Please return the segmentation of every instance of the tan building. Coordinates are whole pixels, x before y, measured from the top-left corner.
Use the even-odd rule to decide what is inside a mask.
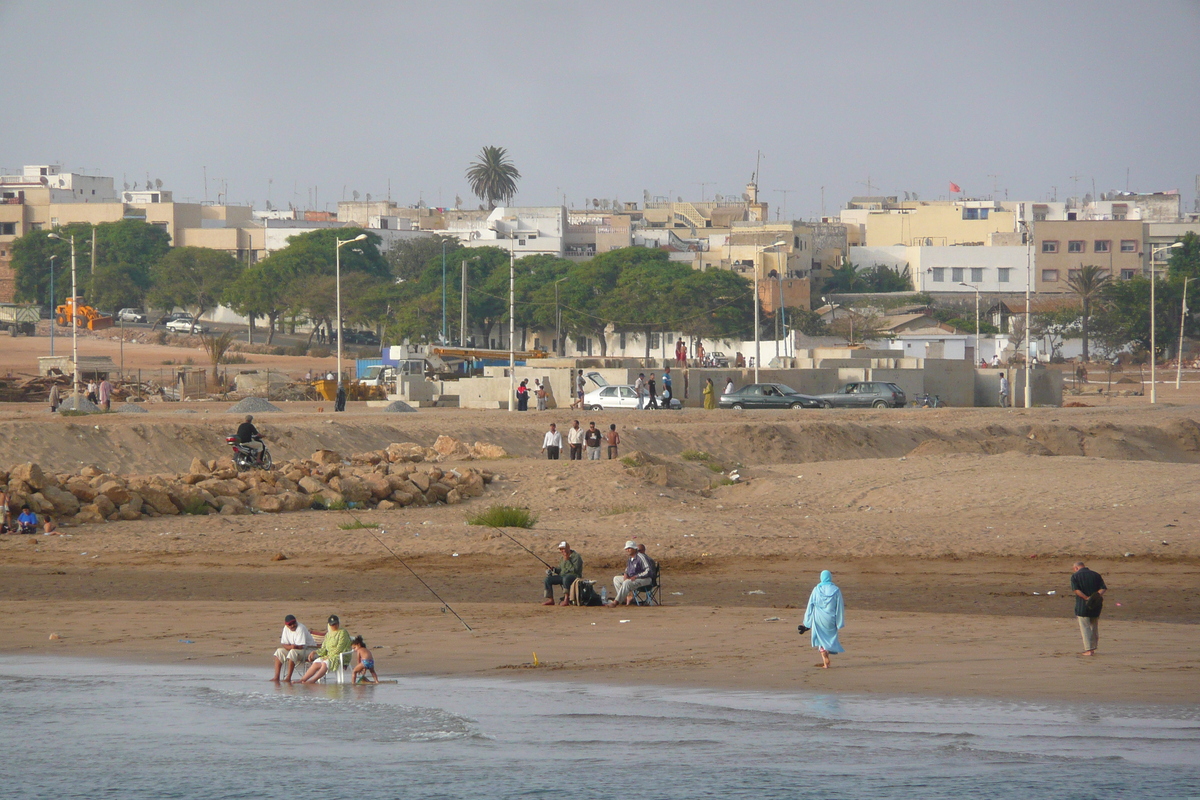
[[[850,240],[861,241],[866,247],[979,245],[998,244],[994,240],[996,234],[1009,235],[1017,230],[1017,213],[1002,207],[998,201],[985,200],[937,201],[896,201],[892,198],[885,198],[876,203],[856,203],[841,212],[841,220],[850,230]]]
[[[1116,280],[1126,280],[1143,273],[1143,247],[1144,223],[1137,220],[1091,220],[1057,221],[1048,220],[1034,225],[1034,256],[1035,260],[1034,291],[1041,293],[1066,293],[1071,291],[1068,284],[1071,274],[1087,264],[1103,268]]]

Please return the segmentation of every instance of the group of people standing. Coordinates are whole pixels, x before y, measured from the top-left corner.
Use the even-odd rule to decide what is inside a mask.
[[[104,411],[111,410],[112,385],[106,377],[99,381],[91,380],[87,382],[85,390],[86,399]],[[48,402],[49,408],[52,413],[57,411],[62,402],[63,392],[56,383],[51,385],[48,395]]]
[[[567,435],[567,444],[569,448],[569,460],[583,460],[585,447],[588,460],[601,460],[601,447],[606,444],[608,460],[618,458],[621,439],[615,424],[610,424],[608,431],[599,430],[593,420],[587,429],[581,429],[579,420],[575,420]],[[555,423],[550,423],[549,429],[544,435],[541,451],[545,453],[548,460],[558,460],[563,447],[563,438]]]

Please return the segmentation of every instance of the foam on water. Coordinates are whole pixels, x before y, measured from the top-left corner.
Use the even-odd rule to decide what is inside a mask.
[[[540,797],[609,798],[632,794],[653,798],[947,798],[1110,797],[1183,798],[1200,796],[1200,709],[1194,706],[1132,706],[686,690],[493,680],[409,679],[383,686],[272,686],[260,672],[184,667],[163,668],[84,660],[2,657],[0,663],[0,782],[7,796],[26,798],[162,797],[495,798]]]

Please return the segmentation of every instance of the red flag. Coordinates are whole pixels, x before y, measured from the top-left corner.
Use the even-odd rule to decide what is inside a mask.
[[[960,187],[953,182],[949,182],[950,192],[956,192],[961,193],[962,191]]]

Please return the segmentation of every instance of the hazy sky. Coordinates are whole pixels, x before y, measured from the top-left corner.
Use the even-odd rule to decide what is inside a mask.
[[[1038,199],[1107,190],[1181,190],[1190,211],[1200,159],[1200,2],[861,2],[410,2],[0,2],[0,166],[54,162],[132,182],[156,177],[181,200],[205,198],[215,200],[224,180],[230,201],[308,207],[315,186],[323,208],[359,190],[406,204],[452,205],[456,194],[475,207],[463,173],[483,145],[505,146],[523,175],[516,204],[537,205],[597,197],[642,201],[642,192],[691,198],[741,194],[762,150],[760,193],[789,217],[812,218],[835,210],[856,194],[910,191],[929,199],[945,196],[951,179],[970,195]]]

